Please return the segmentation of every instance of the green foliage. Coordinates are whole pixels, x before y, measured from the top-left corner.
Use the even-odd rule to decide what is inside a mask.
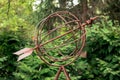
[[[34,35],[33,30],[34,25],[31,24],[31,22],[36,24],[40,20],[51,13],[57,10],[57,8],[53,2],[55,0],[40,0],[44,2],[41,2],[41,3],[35,12],[36,13],[33,13],[32,8],[32,4],[35,0],[18,0],[10,1],[10,5],[8,9],[7,0],[0,0],[0,29],[0,80],[53,80],[58,69],[58,68],[51,66],[47,65],[37,57],[36,52],[32,55],[19,62],[16,62],[17,58],[16,56],[12,54],[12,53],[25,47],[33,47],[32,45],[31,36],[33,36]],[[98,24],[93,24],[93,27],[89,28],[87,28],[87,38],[86,43],[87,41],[86,47],[85,47],[88,54],[88,56],[86,59],[80,58],[70,65],[66,67],[69,74],[71,78],[71,80],[119,80],[120,76],[120,34],[120,30],[119,26],[112,26],[112,21],[107,21],[109,22],[101,22],[101,24],[97,23]],[[64,53],[69,54],[74,48],[75,47],[71,45],[67,45],[69,46],[63,47],[61,49]],[[64,80],[65,78],[64,74],[62,72],[59,79]],[[55,41],[57,42],[53,44],[55,44],[59,45],[59,41]],[[46,46],[49,47],[53,47],[50,45]],[[53,51],[49,53],[53,54]]]
[[[32,23],[36,24],[40,22],[38,21],[40,21],[44,18],[48,16],[50,14],[56,11],[57,11],[57,7],[55,7],[55,5],[53,1],[56,1],[54,0],[41,0],[41,3],[38,5],[34,5],[36,9],[34,12],[33,16],[32,14],[33,18]]]
[[[30,40],[29,40],[32,35],[30,35],[30,31],[31,32],[33,31],[31,30],[33,26],[29,24],[29,22],[25,20],[29,19],[28,17],[31,11],[31,9],[30,8],[26,8],[26,6],[30,5],[29,0],[25,0],[27,1],[25,2],[22,0],[10,1],[11,7],[10,5],[8,9],[7,2],[7,0],[3,0],[1,1],[0,2],[0,7],[1,5],[0,11],[0,15],[1,13],[0,18],[0,80],[15,80],[15,78],[13,74],[14,70],[15,72],[17,68],[16,65],[16,59],[15,55],[11,54],[22,48],[26,46],[24,45],[27,45]],[[5,12],[8,11],[10,12]]]
[[[108,22],[105,27],[102,26],[106,24],[97,24],[93,24],[93,27],[89,28],[87,28],[87,38],[86,43],[87,41],[86,48],[88,55],[89,56],[85,59],[79,58],[76,62],[71,65],[67,67],[68,69],[72,80],[119,80],[120,76],[120,66],[119,68],[120,60],[120,35],[120,28],[112,26],[111,23],[112,22]],[[97,25],[101,25],[100,27]]]
[[[93,26],[88,32],[87,40],[87,44],[88,58],[87,57],[88,63],[94,68],[90,70],[93,70],[92,73],[94,75],[94,79],[96,75],[96,78],[102,78],[99,80],[119,80],[120,74],[119,62],[120,60],[118,59],[120,55],[120,35],[119,37],[120,33],[119,34],[120,29],[117,27],[111,26],[111,24],[107,24],[106,27],[101,27],[103,28],[96,26],[98,25],[93,25]]]
[[[19,47],[23,47],[24,43],[25,42],[26,44],[26,42],[20,39],[20,37],[19,37],[13,33],[14,32],[8,31],[6,33],[6,28],[4,32],[4,30],[0,32],[0,72],[1,70],[0,74],[0,78],[3,78],[3,80],[14,79],[13,76],[12,72],[13,73],[16,69],[16,67],[15,63],[16,59],[14,55],[12,53],[19,49],[21,48]],[[23,41],[23,43],[21,42]]]
[[[15,78],[18,80],[50,80],[54,78],[52,77],[55,76],[56,69],[52,67],[47,65],[42,61],[35,55],[35,54],[31,56],[26,58],[26,59],[22,61],[17,64],[18,65],[17,70],[17,72],[14,72]],[[49,79],[48,78],[49,76]]]
[[[120,18],[119,19],[120,15],[120,10],[119,3],[120,5],[120,0],[106,0],[107,6],[107,8],[106,6],[104,10],[103,10],[105,13],[106,14],[110,17],[108,18],[111,19],[114,24],[115,24],[119,23],[120,26]]]

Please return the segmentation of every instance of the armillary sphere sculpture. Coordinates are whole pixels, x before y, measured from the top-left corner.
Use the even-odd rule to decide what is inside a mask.
[[[85,26],[86,25],[90,24],[91,22],[97,18],[98,17],[89,18],[91,19],[85,22],[86,23],[81,24],[80,20],[73,14],[67,11],[59,11],[52,14],[45,18],[41,21],[40,22],[37,28],[38,32],[37,32],[35,40],[35,45],[37,45],[33,48],[25,48],[21,50],[14,53],[14,54],[19,55],[18,61],[32,54],[33,50],[36,50],[38,55],[42,61],[43,60],[46,63],[52,66],[56,66],[60,68],[59,69],[54,80],[58,80],[59,74],[60,76],[61,71],[63,71],[67,79],[68,80],[70,80],[70,78],[65,68],[65,66],[66,66],[73,62],[80,56],[85,44],[86,37],[86,33]]]

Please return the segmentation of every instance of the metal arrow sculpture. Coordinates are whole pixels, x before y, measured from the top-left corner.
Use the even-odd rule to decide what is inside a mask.
[[[59,67],[59,69],[54,80],[58,80],[60,73],[63,71],[65,75],[67,80],[70,80],[70,78],[65,68],[65,66],[69,65],[70,64],[75,61],[78,57],[86,57],[86,52],[83,52],[83,50],[85,43],[86,37],[86,33],[85,26],[92,23],[92,21],[96,19],[97,17],[90,18],[90,20],[87,20],[85,23],[81,24],[80,20],[73,14],[67,11],[59,11],[52,14],[45,18],[41,21],[40,22],[37,28],[38,32],[37,32],[35,40],[35,45],[37,45],[33,48],[25,48],[18,51],[12,54],[15,54],[19,56],[18,58],[18,62],[19,61],[32,54],[33,51],[36,50],[37,54],[40,58],[42,60],[47,64],[53,66]]]

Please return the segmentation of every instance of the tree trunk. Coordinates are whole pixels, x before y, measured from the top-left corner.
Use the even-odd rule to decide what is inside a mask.
[[[66,9],[66,8],[67,2],[66,4],[67,0],[59,0],[60,8],[62,9]]]
[[[88,9],[87,0],[81,0],[82,11],[81,18],[82,18],[82,22],[86,21],[88,16],[87,13],[88,13]]]

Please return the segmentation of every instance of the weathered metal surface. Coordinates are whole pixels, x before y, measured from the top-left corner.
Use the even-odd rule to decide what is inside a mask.
[[[60,11],[56,12],[50,15],[41,21],[38,27],[38,31],[36,43],[36,50],[38,54],[39,57],[46,63],[53,66],[65,66],[71,63],[79,57],[81,53],[83,48],[84,48],[86,38],[86,34],[85,25],[87,25],[91,23],[92,21],[96,19],[96,17],[92,18],[84,23],[82,24],[81,24],[79,19],[74,15],[71,13],[67,11]],[[70,44],[74,46],[74,50],[69,53],[65,55],[62,51],[61,48],[62,48]],[[49,52],[55,51],[56,49],[57,53],[51,55]],[[58,44],[54,44],[58,41],[56,40],[61,40],[61,42],[57,45]],[[52,29],[51,27],[50,29],[51,25],[48,24],[48,22],[49,22],[53,23],[52,24]],[[46,45],[53,45],[53,46],[49,48],[50,47],[46,47]],[[61,31],[63,30],[64,32],[61,35],[60,32]],[[62,64],[56,64],[56,62],[60,62]],[[45,32],[44,28],[48,28]],[[52,22],[50,21],[54,19],[54,22]],[[55,23],[59,25],[57,25],[53,26]],[[53,56],[57,54],[58,54],[58,56]],[[53,36],[53,37],[49,38],[51,36]],[[54,34],[55,34],[54,36],[53,35]],[[72,46],[68,46],[70,47]],[[63,61],[63,65],[62,63]],[[65,31],[64,30],[65,29]]]
[[[56,12],[50,15],[41,21],[38,27],[38,33],[36,43],[37,43],[36,46],[36,50],[37,52],[39,57],[46,63],[52,66],[58,66],[59,68],[59,69],[54,80],[58,80],[60,73],[63,71],[65,75],[67,80],[70,80],[70,78],[64,66],[68,65],[78,58],[81,54],[85,44],[86,37],[86,33],[85,26],[91,24],[93,20],[94,20],[98,17],[91,18],[85,22],[86,23],[81,24],[79,19],[74,15],[71,13],[67,11],[59,11],[57,12]],[[70,44],[75,46],[74,47],[73,51],[69,53],[66,56],[63,52],[62,54],[61,48],[62,46],[62,48]],[[51,47],[52,48],[48,48],[44,45],[50,44],[48,43],[52,43],[49,45],[57,45],[55,44],[54,43],[54,42],[56,43],[57,40],[59,40],[62,42],[59,45]],[[51,28],[48,27],[52,27],[46,22],[51,22],[50,20],[52,19],[56,19],[56,21],[54,20],[55,22],[59,24],[60,25],[58,25],[53,26],[55,24],[54,21],[52,25],[53,27]],[[54,50],[57,50],[57,53],[51,55],[49,52],[49,51],[54,52]],[[63,30],[64,30],[65,27],[66,31],[62,34],[58,33]],[[44,29],[42,28],[46,27],[46,25],[48,29],[47,31],[43,31]],[[57,34],[59,35],[54,35],[54,36],[50,38],[48,37],[52,36],[52,32],[53,34]],[[72,35],[68,38],[61,38],[64,37],[69,37],[65,35]],[[57,22],[57,18],[59,18],[59,22]],[[58,56],[53,56],[57,54],[58,54]]]
[[[60,11],[56,12],[43,19],[39,24],[37,29],[38,31],[37,35],[36,33],[35,44],[36,46],[33,48],[25,48],[13,54],[20,55],[18,61],[30,55],[33,51],[34,50],[36,50],[38,55],[41,59],[42,60],[47,64],[52,66],[56,66],[60,68],[59,69],[56,75],[55,80],[58,80],[60,73],[63,71],[67,79],[68,80],[70,80],[70,78],[65,68],[65,66],[66,66],[73,62],[80,56],[83,54],[83,58],[84,56],[85,58],[86,52],[82,52],[83,49],[85,45],[86,35],[86,33],[85,26],[91,24],[93,20],[95,20],[97,17],[90,18],[90,20],[87,20],[85,23],[81,24],[80,20],[73,14],[67,11]],[[68,50],[70,49],[71,51]]]

